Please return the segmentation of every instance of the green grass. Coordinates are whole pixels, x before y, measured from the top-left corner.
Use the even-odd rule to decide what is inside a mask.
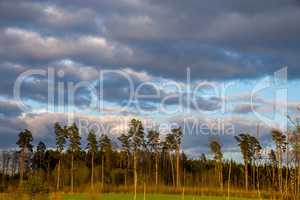
[[[89,199],[96,200],[132,200],[133,198],[133,194],[117,194],[112,193],[108,194],[103,194],[100,196],[96,196],[98,195],[93,196],[88,194],[65,195],[63,200],[91,200]],[[147,194],[146,196],[146,200],[226,200],[226,197],[204,197],[200,196],[186,195],[182,199],[182,195],[177,195],[157,194]],[[137,200],[143,200],[144,198],[143,194],[139,194],[137,197]],[[248,200],[244,198],[239,198],[233,197],[229,199],[232,200]]]

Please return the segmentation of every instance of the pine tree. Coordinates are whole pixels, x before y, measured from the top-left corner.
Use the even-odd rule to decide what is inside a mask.
[[[91,156],[91,187],[93,191],[94,189],[94,162],[95,154],[97,153],[98,147],[96,136],[94,131],[92,130],[90,130],[88,134],[87,141],[88,141],[87,146],[88,151]]]
[[[124,181],[125,186],[127,186],[128,173],[128,169],[130,166],[130,145],[129,136],[125,134],[122,134],[118,139],[121,143],[121,151],[122,155],[126,155],[125,156],[126,167],[125,165],[126,170],[125,174]]]
[[[37,163],[37,167],[38,169],[42,169],[42,167],[44,163],[43,163],[44,161],[46,149],[46,145],[41,141],[40,141],[37,146],[37,148],[36,152],[34,156],[34,159]]]
[[[180,185],[180,149],[182,136],[183,134],[180,127],[178,128],[173,128],[171,131],[174,136],[176,148],[175,147],[176,155],[176,187],[179,187]]]
[[[68,133],[69,143],[69,149],[68,149],[71,154],[71,191],[73,194],[74,190],[74,161],[76,156],[77,156],[81,149],[80,147],[81,143],[80,144],[81,137],[80,137],[78,128],[74,122],[73,125],[68,128]]]
[[[61,127],[59,123],[58,122],[54,124],[54,129],[56,138],[56,148],[59,155],[57,167],[57,175],[56,190],[59,191],[60,187],[60,176],[61,172],[62,158],[62,152],[63,152],[66,141],[67,136],[68,132],[67,127]]]
[[[22,187],[23,183],[25,167],[25,162],[27,158],[29,152],[32,152],[33,145],[30,143],[33,141],[33,137],[31,132],[29,130],[25,129],[24,131],[20,132],[19,137],[19,138],[16,144],[18,145],[20,149],[19,162],[19,169],[20,177],[19,186]]]
[[[104,186],[105,178],[105,168],[106,168],[108,172],[108,170],[110,167],[110,160],[112,149],[111,141],[109,137],[106,135],[101,135],[99,142],[100,151],[101,155],[101,161],[102,159],[101,166],[101,171],[102,185],[102,189]]]
[[[154,130],[150,130],[148,133],[147,137],[148,141],[148,145],[150,149],[150,152],[155,154],[155,184],[158,185],[158,169],[160,149],[160,143],[159,132],[158,132]]]
[[[172,152],[176,150],[177,146],[176,141],[174,134],[170,134],[171,133],[167,134],[167,135],[163,144],[164,147],[163,147],[167,152],[169,156],[171,166],[171,170],[172,178],[173,187],[175,187],[175,175],[174,168],[173,157]]]
[[[142,149],[145,143],[144,134],[144,129],[141,121],[140,120],[132,119],[130,123],[129,124],[129,130],[128,134],[130,139],[130,143],[133,150],[134,164],[134,200],[136,200],[137,194],[137,189],[138,177],[137,173],[139,154],[140,150]]]
[[[222,167],[222,163],[223,155],[221,148],[221,144],[216,140],[211,140],[210,144],[210,148],[214,155],[214,159],[216,164],[216,174],[218,174],[218,178],[221,191],[222,189],[223,191],[223,175],[222,171],[223,171]]]
[[[254,137],[249,134],[240,134],[240,135],[235,137],[235,138],[239,144],[243,157],[244,161],[245,175],[245,187],[247,192],[249,187],[248,176],[248,166],[251,161],[253,161],[255,155],[258,150],[260,151],[261,147],[259,141]]]
[[[282,176],[282,158],[284,145],[286,140],[286,136],[280,131],[276,130],[274,130],[270,133],[272,134],[272,138],[274,141],[276,145],[276,155],[278,162],[278,184],[281,195],[283,191],[282,188],[283,179]]]

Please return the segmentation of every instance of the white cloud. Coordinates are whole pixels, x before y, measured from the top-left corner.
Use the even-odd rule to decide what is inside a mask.
[[[2,47],[0,51],[0,56],[7,58],[9,57],[22,59],[23,58],[37,60],[55,60],[64,59],[70,57],[76,58],[79,56],[86,56],[86,59],[90,58],[94,60],[103,60],[109,62],[113,62],[113,59],[117,56],[126,59],[130,58],[133,54],[133,51],[128,47],[108,40],[101,36],[88,36],[86,35],[73,38],[48,36],[42,36],[40,33],[26,30],[20,28],[10,27],[0,31],[0,44]]]

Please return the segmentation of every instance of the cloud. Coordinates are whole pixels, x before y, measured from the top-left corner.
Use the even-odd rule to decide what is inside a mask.
[[[34,0],[25,2],[13,1],[2,1],[0,7],[2,16],[0,22],[2,26],[0,37],[0,44],[7,50],[0,53],[2,60],[20,63],[25,62],[29,64],[38,63],[43,64],[57,60],[70,58],[86,65],[92,65],[96,67],[105,65],[114,68],[126,67],[147,72],[153,75],[176,79],[185,79],[186,67],[190,67],[192,71],[192,79],[214,79],[218,80],[239,79],[251,79],[270,74],[284,66],[289,66],[289,72],[290,78],[299,78],[299,36],[300,31],[297,20],[300,15],[299,3],[294,0],[289,0],[283,4],[280,0],[266,2],[267,6],[262,9],[261,2],[255,1],[248,3],[231,0],[227,3],[217,0],[206,2],[192,1],[188,3],[176,0],[171,2],[153,1],[90,1],[86,5],[79,1],[73,1],[72,6],[66,1],[54,1],[43,3]]]
[[[0,116],[3,115],[2,117],[16,117],[18,116],[22,113],[22,109],[21,111],[20,106],[18,102],[10,101],[6,101],[0,100]]]
[[[62,32],[60,34],[64,35],[63,32],[67,32],[68,34],[73,33],[74,35],[87,33],[94,34],[101,32],[100,28],[97,24],[96,19],[96,14],[93,10],[89,9],[77,9],[76,12],[59,7],[55,5],[43,2],[23,1],[2,1],[0,5],[0,18],[3,20],[0,20],[0,26],[4,27],[7,26],[14,26],[33,29],[44,33],[49,32],[57,34],[58,32]],[[24,23],[25,20],[28,23]]]
[[[54,146],[55,138],[53,126],[54,122],[59,122],[63,125],[68,124],[68,119],[75,120],[81,132],[83,147],[88,129],[94,129],[98,135],[105,133],[110,135],[116,143],[116,137],[128,130],[128,125],[130,120],[137,117],[136,115],[121,116],[115,115],[94,116],[81,114],[76,114],[71,118],[72,116],[66,113],[56,113],[36,112],[24,114],[19,118],[0,119],[0,134],[1,141],[4,140],[8,142],[3,146],[10,148],[14,148],[18,133],[23,129],[26,128],[32,131],[36,143],[41,140],[45,142],[50,146]],[[146,131],[153,128],[159,130],[163,136],[170,131],[171,128],[175,126],[181,126],[184,132],[183,143],[182,148],[185,150],[193,149],[194,154],[192,156],[202,153],[208,153],[209,151],[208,145],[211,138],[216,136],[220,139],[223,148],[225,152],[232,152],[232,149],[237,147],[234,136],[243,133],[248,133],[256,136],[257,130],[257,124],[252,119],[248,118],[247,119],[238,117],[234,118],[226,118],[221,120],[216,118],[208,118],[204,116],[200,116],[191,118],[183,118],[180,116],[175,117],[167,117],[163,120],[157,120],[145,117],[138,117],[138,118],[142,120]],[[266,146],[270,144],[271,139],[269,134],[271,129],[261,123],[259,136],[263,145]],[[225,128],[232,129],[226,131]]]
[[[16,143],[19,132],[26,128],[26,123],[18,118],[10,117],[12,118],[1,118],[0,116],[0,144],[1,148],[12,148],[16,147],[15,143]]]
[[[17,28],[9,28],[0,29],[0,45],[4,48],[1,48],[0,55],[1,58],[7,61],[15,62],[36,63],[48,63],[67,58],[73,58],[74,60],[82,58],[83,59],[95,61],[101,61],[104,63],[114,63],[113,59],[117,56],[121,58],[124,57],[129,57],[132,53],[130,49],[125,46],[119,45],[113,42],[110,42],[106,39],[100,36],[81,36],[77,38],[64,38],[49,36],[43,36],[39,33]]]
[[[236,105],[233,111],[234,113],[241,114],[245,114],[252,113],[252,112],[260,107],[259,105],[245,104],[238,104],[240,105]]]

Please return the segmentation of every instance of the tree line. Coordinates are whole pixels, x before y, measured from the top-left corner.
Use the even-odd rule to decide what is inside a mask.
[[[243,159],[243,163],[225,159],[222,150],[222,145],[218,138],[212,138],[208,146],[213,156],[209,160],[204,153],[198,158],[189,158],[182,150],[181,146],[183,133],[181,128],[173,128],[164,138],[157,130],[145,130],[141,121],[133,118],[129,124],[128,132],[119,136],[118,140],[120,145],[116,147],[105,133],[98,138],[93,130],[89,131],[86,138],[86,145],[83,147],[78,127],[75,123],[69,126],[64,126],[58,123],[54,123],[55,148],[47,148],[45,143],[41,142],[34,148],[32,134],[30,130],[21,131],[17,141],[18,151],[2,151],[1,172],[1,191],[10,191],[16,188],[32,192],[50,192],[55,191],[78,192],[85,190],[94,191],[108,191],[121,190],[134,192],[136,198],[137,193],[146,188],[160,190],[164,188],[196,188],[195,191],[200,188],[212,188],[220,193],[229,195],[233,190],[254,191],[259,197],[275,192],[282,197],[298,196],[300,191],[300,127],[296,126],[290,133],[284,133],[278,130],[274,130],[270,133],[273,139],[274,149],[269,149],[267,157],[262,151],[263,148],[258,138],[252,134],[244,133],[235,136],[235,140],[240,149]]]

